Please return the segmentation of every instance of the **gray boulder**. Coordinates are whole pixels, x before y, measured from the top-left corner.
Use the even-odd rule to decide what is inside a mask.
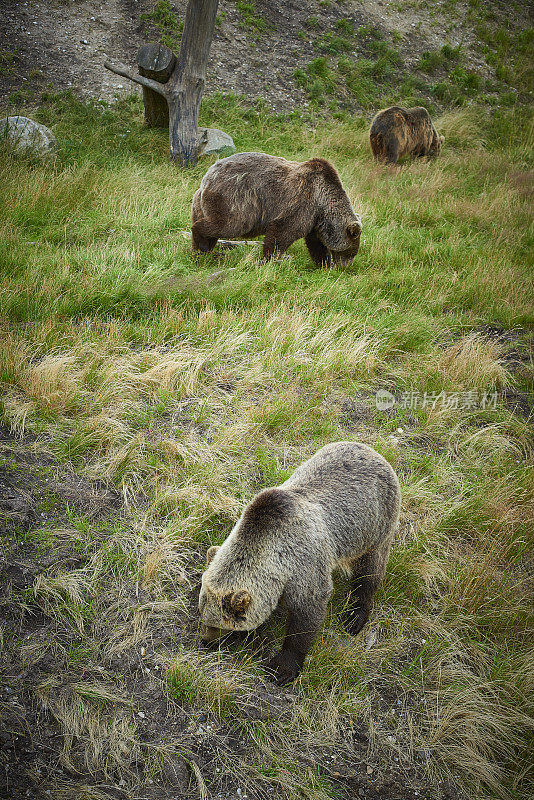
[[[215,154],[222,156],[227,156],[236,152],[236,148],[232,139],[229,135],[218,129],[210,128],[200,128],[199,132],[201,136],[201,142],[199,150],[199,156]]]
[[[53,158],[55,152],[56,140],[52,132],[45,126],[23,116],[12,116],[0,119],[0,147],[8,147],[19,153],[35,158],[47,160]]]

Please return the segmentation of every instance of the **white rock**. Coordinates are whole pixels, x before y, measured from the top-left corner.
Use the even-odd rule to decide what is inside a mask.
[[[229,135],[218,129],[212,128],[200,128],[199,132],[201,136],[201,143],[199,151],[199,156],[214,154],[224,157],[236,152],[236,148],[232,139]]]

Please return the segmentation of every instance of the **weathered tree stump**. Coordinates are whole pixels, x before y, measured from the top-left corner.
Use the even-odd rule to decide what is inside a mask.
[[[189,0],[186,11],[179,55],[165,83],[141,74],[136,74],[124,65],[105,62],[104,66],[113,72],[137,83],[156,94],[160,95],[168,107],[169,133],[169,160],[179,162],[183,167],[196,164],[201,139],[198,129],[198,119],[201,99],[204,88],[208,57],[215,26],[218,0]],[[150,120],[157,118],[160,123],[163,119],[163,106],[158,106],[147,113]],[[148,69],[155,70],[151,64],[149,56]],[[141,69],[147,69],[144,62]],[[155,68],[160,66],[156,61]],[[163,63],[166,57],[162,56]]]
[[[137,63],[140,75],[149,78],[162,84],[166,84],[169,80],[176,65],[176,56],[169,48],[157,43],[150,43],[140,47],[137,56]],[[147,86],[142,86],[143,94],[145,122],[149,127],[169,127],[169,113],[167,101],[165,97]]]

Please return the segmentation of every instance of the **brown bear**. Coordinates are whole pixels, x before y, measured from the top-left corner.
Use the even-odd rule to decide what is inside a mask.
[[[266,259],[284,253],[291,244],[300,238],[304,238],[312,260],[318,265],[330,265],[331,259],[342,264],[350,263],[358,252],[362,227],[360,216],[354,211],[333,165],[319,157],[300,163],[262,153],[251,152],[236,154],[218,161],[209,168],[193,198],[192,207],[192,248],[204,252],[212,250],[219,238],[243,238],[264,235],[263,254]]]
[[[372,121],[369,134],[371,148],[376,160],[384,161],[388,164],[395,164],[399,158],[409,154],[412,158],[417,157],[434,157],[439,154],[445,138],[439,136],[426,109],[422,107],[417,107],[406,109],[395,105],[379,112]]]
[[[296,677],[324,619],[333,589],[332,573],[339,569],[353,576],[345,618],[351,632],[356,635],[368,620],[372,608],[373,596],[384,574],[391,544],[398,523],[400,507],[400,489],[397,477],[389,463],[370,447],[356,442],[346,441],[327,445],[301,466],[280,486],[263,490],[248,505],[222,546],[209,547],[199,600],[202,639],[207,642],[214,641],[226,631],[250,631],[263,624],[281,601],[289,613],[283,648],[266,666],[280,686]]]

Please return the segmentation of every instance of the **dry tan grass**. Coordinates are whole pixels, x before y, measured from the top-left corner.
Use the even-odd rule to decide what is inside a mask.
[[[103,716],[99,703],[116,702],[129,702],[119,696],[110,692],[106,687],[95,684],[80,684],[64,683],[55,678],[51,678],[36,688],[35,692],[43,707],[57,720],[63,733],[63,747],[60,757],[62,764],[75,773],[77,769],[77,759],[74,750],[79,749],[86,769],[90,772],[102,770],[107,777],[112,777],[117,768],[126,773],[138,762],[142,760],[143,748],[137,736],[137,728],[133,719],[120,718],[115,714]],[[83,742],[80,749],[78,741]]]
[[[239,660],[233,659],[222,649],[212,652],[193,651],[180,647],[171,659],[163,657],[159,663],[167,669],[171,693],[178,699],[199,702],[220,716],[233,718],[235,715],[246,714],[248,708],[254,709],[254,695],[258,693],[253,674],[257,671],[250,656],[243,654]]]
[[[55,800],[70,800],[74,797],[78,800],[114,800],[116,793],[110,790],[109,792],[97,787],[77,782],[69,781],[67,782],[59,782],[51,795]]]
[[[472,109],[466,108],[461,108],[445,112],[438,117],[435,121],[436,128],[445,138],[444,153],[449,144],[454,147],[465,148],[477,151],[484,150],[487,143],[482,127],[476,113]]]
[[[433,362],[429,366],[429,371],[440,377],[443,388],[458,390],[475,389],[489,391],[505,387],[510,384],[511,378],[502,358],[503,354],[503,346],[494,340],[491,340],[475,333],[463,337],[449,347]]]

